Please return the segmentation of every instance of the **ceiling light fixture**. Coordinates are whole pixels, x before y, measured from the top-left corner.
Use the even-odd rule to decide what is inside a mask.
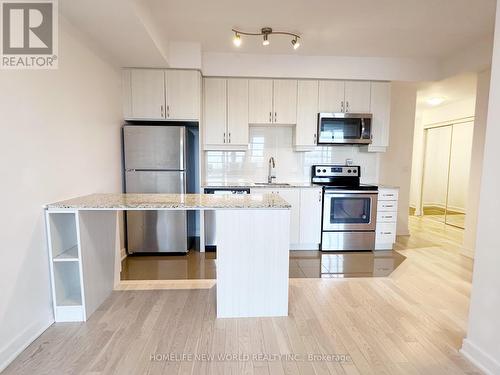
[[[237,33],[235,33],[235,35],[233,39],[233,41],[234,45],[238,47],[240,46],[242,41],[241,40],[241,36]]]
[[[445,101],[445,98],[441,97],[432,97],[427,100],[427,103],[432,106],[437,106],[441,104]]]
[[[263,36],[263,40],[262,44],[265,46],[269,45],[270,43],[268,38],[268,34],[264,34]]]
[[[283,31],[274,31],[269,27],[264,27],[258,32],[247,32],[235,29],[231,29],[235,34],[233,40],[233,42],[238,48],[241,44],[241,35],[254,36],[262,36],[263,38],[262,44],[267,47],[270,43],[269,39],[269,35],[273,34],[278,35],[283,35],[292,36],[291,44],[295,50],[299,48],[300,44],[299,40],[301,37],[297,34],[289,32]]]

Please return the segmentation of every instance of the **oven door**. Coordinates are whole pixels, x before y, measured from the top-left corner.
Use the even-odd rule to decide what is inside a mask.
[[[330,191],[326,190],[324,194],[323,219],[323,231],[374,231],[376,226],[377,204],[377,199],[378,193],[362,191],[344,191],[334,190]]]
[[[320,113],[318,120],[318,140],[317,144],[371,144],[371,114],[333,113]]]

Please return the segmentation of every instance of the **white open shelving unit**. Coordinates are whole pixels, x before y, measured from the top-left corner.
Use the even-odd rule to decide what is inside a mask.
[[[55,317],[55,321],[60,322],[86,321],[86,316],[84,298],[82,263],[81,251],[79,243],[79,227],[78,212],[50,211],[46,211],[46,218],[51,274],[53,302]]]

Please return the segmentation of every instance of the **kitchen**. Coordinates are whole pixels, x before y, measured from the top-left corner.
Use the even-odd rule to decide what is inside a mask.
[[[157,149],[161,135],[158,124],[149,127],[153,144],[136,145],[132,132],[144,131],[144,121],[194,121],[200,116],[195,109],[184,109],[184,113],[178,114],[170,109],[183,102],[179,97],[177,104],[162,104],[168,95],[158,89],[159,98],[145,101],[141,91],[153,92],[152,87],[164,88],[167,93],[179,86],[193,88],[192,93],[187,90],[182,94],[191,97],[203,86],[202,93],[202,105],[203,120],[200,129],[204,140],[199,150],[204,168],[199,172],[204,192],[210,194],[233,193],[239,194],[254,193],[279,194],[292,204],[290,250],[318,250],[323,239],[321,227],[323,194],[320,181],[313,181],[311,171],[314,163],[331,163],[345,156],[341,163],[362,163],[363,167],[353,167],[354,178],[340,181],[359,188],[360,180],[368,182],[377,180],[377,152],[383,151],[388,145],[390,110],[390,82],[290,80],[234,79],[202,77],[200,86],[195,83],[197,72],[126,69],[123,73],[126,103],[124,118],[131,124],[124,127],[124,140],[126,180],[126,193],[176,193],[180,191],[165,186],[146,184],[142,190],[137,185],[137,178],[128,182],[128,176],[135,170],[151,171],[159,166],[147,165],[139,166],[127,161],[136,152],[141,160],[148,156],[155,164],[160,163]],[[340,251],[391,250],[396,234],[397,189],[383,188],[378,195],[379,224],[376,229],[377,186],[363,210],[362,215],[372,216],[368,222],[368,239],[354,236],[354,246],[346,247],[340,245],[349,241],[345,238],[336,239],[337,245],[324,245],[321,250]],[[401,257],[394,253],[382,252],[367,265],[362,275],[373,273],[385,274],[399,264]],[[124,261],[126,278],[148,277],[142,267],[151,268],[157,274],[159,268],[154,259],[133,257]],[[200,220],[200,251],[215,249],[213,213],[207,212]],[[134,243],[137,236],[134,230],[138,225],[133,217],[127,221],[127,238]],[[144,241],[142,249],[129,246],[129,254],[157,252]],[[321,269],[321,263],[330,263],[333,257],[316,253],[317,269]],[[194,163],[186,181],[194,181],[197,176],[198,163]],[[349,265],[349,259],[366,258],[366,254],[346,255],[345,265]],[[167,265],[168,258],[160,258],[163,265],[172,269],[171,275],[178,275],[178,271]],[[188,251],[184,245],[167,251],[176,253]],[[140,106],[144,103],[160,103],[149,110]],[[191,161],[198,161],[198,150],[192,152]],[[361,230],[352,225],[348,231],[355,234]],[[185,274],[207,274],[196,269]],[[338,118],[327,117],[326,111],[335,113]],[[257,107],[257,103],[267,97],[269,101]],[[262,176],[262,167],[267,164],[266,177]],[[163,145],[167,145],[168,136],[164,135]],[[314,272],[312,277],[319,277],[322,272]],[[344,139],[337,136],[350,132]],[[342,276],[327,272],[322,275]],[[183,76],[186,81],[182,84],[178,83]],[[197,147],[188,145],[187,149],[193,150]],[[142,140],[146,135],[135,135]],[[317,138],[317,129],[323,129]],[[132,150],[127,154],[128,143]],[[192,186],[190,192],[198,192]],[[214,262],[210,262],[210,268],[214,268]],[[333,163],[322,167],[331,168]],[[175,262],[183,261],[176,256]],[[190,233],[189,238],[198,236]],[[139,120],[141,125],[133,126]],[[142,154],[138,147],[144,147]],[[338,232],[324,232],[332,235]],[[161,277],[168,278],[168,273]]]
[[[216,3],[144,0],[121,2],[51,0],[56,66],[26,73],[27,67],[0,71],[2,123],[11,136],[1,138],[5,176],[1,189],[6,199],[0,226],[6,265],[2,277],[0,369],[7,374],[68,372],[75,373],[399,373],[497,373],[495,338],[497,303],[483,285],[494,285],[497,275],[487,266],[496,263],[493,241],[497,150],[492,145],[496,109],[487,103],[496,98],[498,57],[493,48],[495,1],[473,7],[465,1],[422,2],[402,5],[393,0],[381,7],[364,0],[354,3]],[[466,120],[473,122],[472,151],[471,169],[471,182],[479,185],[469,193],[477,211],[478,223],[459,231],[410,216],[412,161],[420,92],[429,86],[428,99],[443,97],[443,108],[453,101],[451,93],[441,93],[441,81],[466,71],[477,75],[477,92]],[[457,239],[473,230],[468,256]],[[33,28],[31,42],[48,36]],[[24,9],[9,3],[13,18]],[[210,360],[222,353],[235,361]],[[46,6],[31,13],[45,15]]]

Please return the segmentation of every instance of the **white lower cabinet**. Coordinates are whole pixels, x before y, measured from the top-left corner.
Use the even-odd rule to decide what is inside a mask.
[[[299,237],[301,249],[312,249],[316,250],[319,248],[319,244],[321,240],[321,225],[322,203],[322,188],[302,188],[300,191],[300,235]]]
[[[391,250],[396,239],[397,221],[398,199],[398,188],[393,188],[379,187],[377,211],[376,239],[375,246],[375,250]]]
[[[293,250],[318,250],[320,241],[321,231],[322,193],[321,188],[310,188],[251,188],[251,194],[277,194],[291,204],[290,225],[290,248]]]

